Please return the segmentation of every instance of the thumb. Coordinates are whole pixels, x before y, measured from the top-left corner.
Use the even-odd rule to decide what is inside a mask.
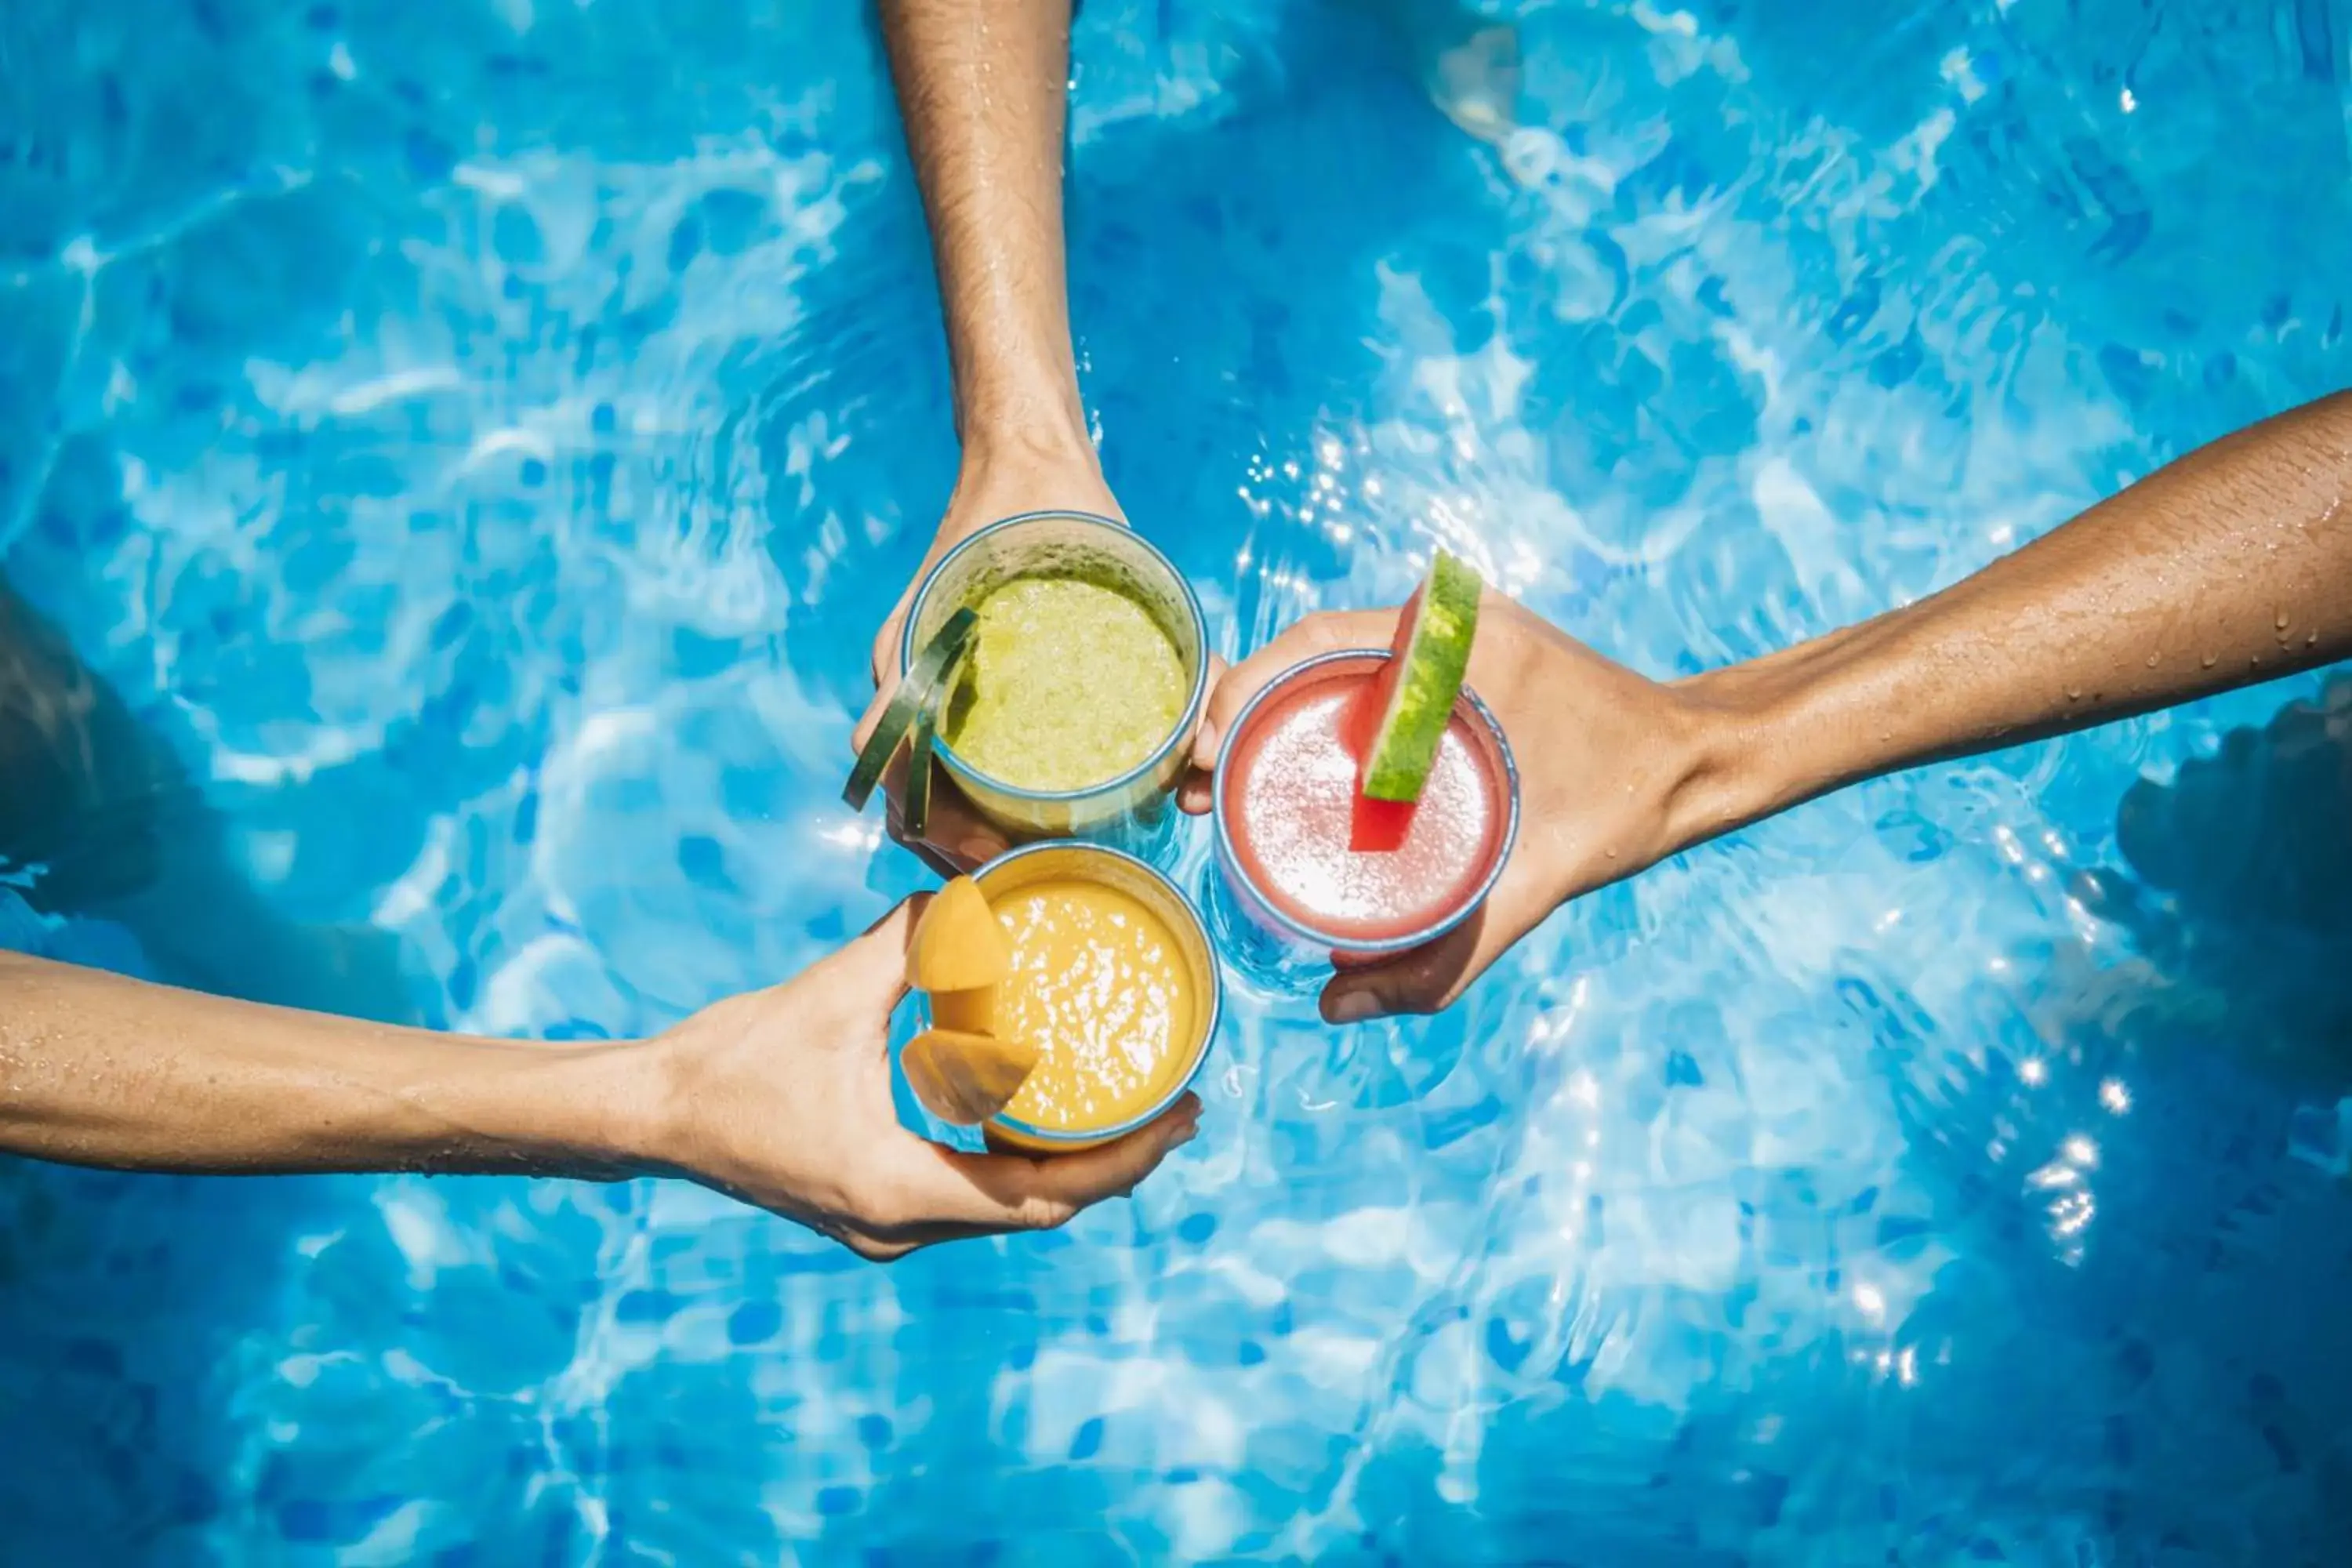
[[[916,577],[902,593],[877,631],[871,651],[871,671],[877,685],[887,684],[897,674],[905,620],[911,608],[916,585],[927,573],[939,550],[935,543],[917,570]]]
[[[899,685],[898,678],[895,671],[878,678],[877,690],[862,714],[853,732],[851,746],[853,753],[862,752],[879,721],[880,717]]]
[[[1384,649],[1393,638],[1395,610],[1350,612],[1318,612],[1304,617],[1253,654],[1221,673],[1213,689],[1202,725],[1195,737],[1192,762],[1203,769],[1213,767],[1218,742],[1251,699],[1293,665],[1316,655],[1345,648]]]
[[[850,973],[846,977],[862,987],[887,990],[889,1006],[906,993],[906,957],[912,944],[914,931],[932,895],[919,892],[899,903],[835,955]]]

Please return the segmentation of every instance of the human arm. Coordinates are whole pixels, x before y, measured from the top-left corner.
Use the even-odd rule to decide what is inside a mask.
[[[604,1180],[649,1174],[683,1174],[832,1235],[867,1258],[890,1258],[929,1242],[1062,1223],[1087,1205],[1129,1190],[1193,1129],[1197,1100],[1106,1149],[1055,1160],[954,1152],[904,1131],[892,1110],[887,1017],[899,995],[912,906],[903,906],[876,929],[781,986],[723,1002],[647,1040],[553,1046],[436,1034],[226,1000],[0,952],[0,1151],[43,1159],[119,1169],[253,1174],[366,1171],[547,1174]]]
[[[928,223],[950,351],[953,415],[961,457],[953,494],[919,566],[877,633],[870,653],[876,692],[855,731],[853,744],[862,749],[898,684],[900,633],[922,574],[958,542],[995,521],[1026,511],[1066,509],[1125,520],[1103,477],[1079,396],[1067,307],[1062,201],[1070,15],[1069,0],[881,0],[881,21],[906,135]],[[885,780],[891,835],[945,877],[967,870],[1007,847],[1004,837],[972,812],[943,773],[934,778],[932,816],[923,839],[909,838],[898,818],[904,787],[903,759]]]
[[[1693,839],[1760,818],[1833,789],[1902,768],[2052,737],[2352,657],[2352,394],[2340,394],[2263,422],[2195,450],[1939,595],[1786,651],[1685,681],[1681,689],[1710,721],[1711,739],[1692,789]]]
[[[1438,943],[1382,965],[1342,971],[1325,992],[1325,1014],[1335,1020],[1442,1007],[1562,901],[1836,788],[1900,769],[2060,734],[2352,657],[2352,395],[2339,395],[2255,426],[2193,452],[1939,595],[1787,650],[1673,683],[1655,682],[1612,663],[1505,598],[1489,595],[1469,679],[1501,720],[1519,762],[1523,795],[1521,843],[1483,913]],[[1310,616],[1233,671],[1217,689],[1195,755],[1205,766],[1219,733],[1254,691],[1295,660],[1328,647],[1387,646],[1393,612]],[[1207,795],[1196,784],[1186,804],[1202,810]]]
[[[1070,6],[1067,0],[883,0],[880,8],[886,46],[930,237],[950,352],[954,426],[962,453],[956,489],[921,565],[926,568],[955,542],[997,519],[1025,510],[1063,508],[1121,516],[1102,475],[1079,396],[1067,305],[1062,201]],[[896,680],[898,630],[911,598],[911,584],[877,637],[872,657],[879,705]]]

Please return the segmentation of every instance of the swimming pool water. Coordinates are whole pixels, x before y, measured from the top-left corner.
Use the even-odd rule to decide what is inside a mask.
[[[30,1563],[992,1562],[2330,1563],[2352,1554],[2352,1205],[2345,1189],[2346,813],[2294,718],[2268,746],[2222,737],[2317,690],[2308,680],[1853,791],[1577,903],[1444,1019],[1325,1032],[1302,1004],[1241,994],[1208,1079],[1203,1135],[1140,1192],[1057,1235],[946,1248],[887,1270],[688,1185],[351,1179],[246,1184],[0,1170],[0,1561]],[[847,5],[12,0],[0,37],[0,563],[179,757],[272,910],[397,932],[414,1002],[436,1022],[492,1032],[627,1036],[799,968],[923,880],[835,798],[871,634],[909,571],[953,473],[940,338],[915,201],[871,38]],[[1074,106],[1072,276],[1087,395],[1122,503],[1195,580],[1229,655],[1313,606],[1394,601],[1434,539],[1612,655],[1662,674],[1753,654],[1931,591],[2197,441],[2346,382],[2349,16],[2335,0],[1486,5],[1520,29],[1519,131],[1490,146],[1432,110],[1412,67],[1431,27],[1326,0],[1238,8],[1087,1]],[[41,920],[0,889],[0,940],[139,970],[154,961],[114,925]]]

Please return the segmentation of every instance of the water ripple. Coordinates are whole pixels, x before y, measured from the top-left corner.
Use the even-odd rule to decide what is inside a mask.
[[[1302,999],[1243,993],[1206,1084],[1206,1134],[1136,1196],[1053,1237],[968,1245],[887,1271],[694,1188],[359,1180],[240,1185],[0,1171],[12,1530],[43,1560],[403,1561],[772,1558],[803,1542],[919,1561],[1158,1559],[1713,1562],[2299,1560],[2343,1539],[2344,1290],[2340,1009],[2341,931],[2119,841],[2116,803],[2147,772],[2134,814],[2222,844],[2249,833],[2213,777],[2265,803],[2249,820],[2320,853],[2291,752],[2324,717],[2226,742],[2278,706],[2269,692],[1850,791],[1564,910],[1447,1017],[1331,1035]],[[391,5],[71,8],[26,0],[0,28],[0,540],[9,573],[182,762],[270,908],[394,931],[430,1016],[495,1032],[625,1036],[808,963],[920,879],[834,796],[867,646],[953,479],[942,349],[914,200],[866,28],[823,8]],[[1727,5],[1514,7],[1522,124],[1487,145],[1432,110],[1409,64],[1456,37],[1436,10],[1283,5],[1229,15],[1090,0],[1080,27],[1070,233],[1085,389],[1121,500],[1197,581],[1220,648],[1245,652],[1312,607],[1393,601],[1444,543],[1604,651],[1662,676],[1752,655],[1933,591],[2200,438],[2342,381],[2341,289],[2341,47],[2316,9],[1980,6],[1768,15]],[[7,942],[140,967],[126,932],[36,917],[0,887]]]

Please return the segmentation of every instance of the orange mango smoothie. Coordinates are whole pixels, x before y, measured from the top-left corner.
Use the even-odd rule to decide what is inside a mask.
[[[1177,890],[1136,861],[1100,847],[1067,844],[1045,846],[1011,857],[980,874],[980,885],[1011,946],[1010,972],[995,991],[993,1029],[999,1037],[1034,1042],[1040,1059],[992,1127],[1003,1139],[1031,1148],[1076,1149],[1141,1124],[1181,1093],[1203,1055],[1218,1008],[1213,961],[1197,918]]]

